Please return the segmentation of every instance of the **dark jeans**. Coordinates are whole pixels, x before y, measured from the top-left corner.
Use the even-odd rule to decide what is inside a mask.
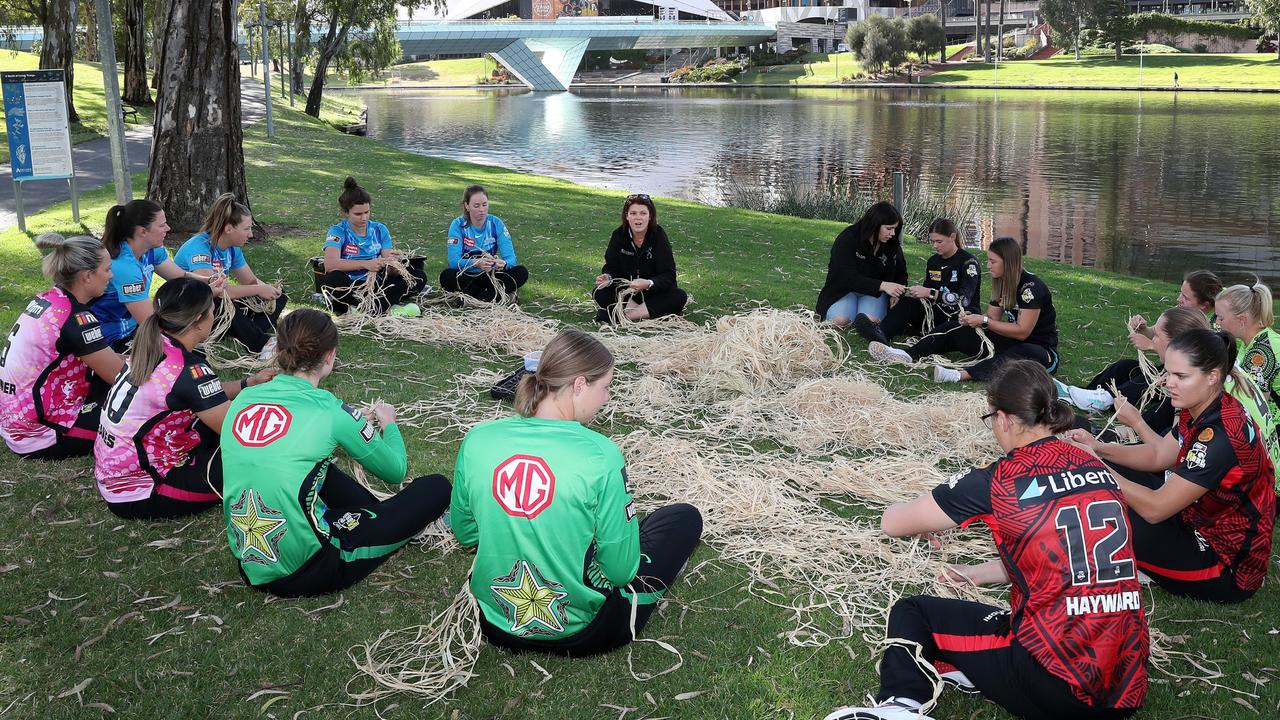
[[[449,268],[444,269],[439,277],[442,289],[452,292],[460,292],[485,302],[494,302],[498,296],[495,281],[501,284],[505,294],[508,298],[527,282],[529,275],[527,268],[518,264],[493,273],[468,273]]]
[[[688,300],[688,293],[677,286],[663,292],[645,291],[632,296],[638,303],[644,303],[647,307],[651,318],[682,314]],[[606,311],[614,306],[617,301],[620,287],[612,283],[594,291],[593,296],[596,304]]]
[[[637,593],[635,632],[637,636],[648,622],[661,595],[671,586],[699,543],[702,529],[702,519],[698,510],[689,504],[675,504],[660,508],[643,520],[639,528],[641,561],[635,578],[629,585]],[[532,651],[580,657],[608,652],[630,643],[632,639],[631,620],[632,603],[630,591],[615,588],[607,597],[595,618],[588,626],[571,636],[554,640],[533,640],[511,635],[491,624],[481,616],[481,629],[487,640],[494,645],[517,651]],[[587,564],[593,559],[588,555]]]
[[[283,294],[277,298],[274,308],[268,313],[250,311],[242,302],[233,301],[234,313],[227,335],[241,343],[251,352],[260,352],[275,332],[279,318],[289,299]],[[220,304],[222,299],[215,299],[215,304]]]
[[[1031,359],[1041,364],[1052,373],[1056,371],[1059,361],[1057,351],[1040,345],[1014,340],[989,331],[986,336],[993,342],[994,356],[966,368],[973,380],[985,380],[991,377],[1001,364],[1012,359]],[[960,352],[972,357],[978,356],[982,349],[981,339],[975,330],[952,321],[941,327],[936,328],[933,334],[925,337],[907,350],[912,359],[917,360],[930,355],[943,355],[950,352]]]
[[[896,304],[890,307],[884,319],[880,324],[880,329],[890,342],[896,337],[914,337],[922,334],[926,313],[924,300],[908,297],[903,295]],[[932,309],[935,330],[954,322],[955,312],[946,313],[941,305],[934,303]]]
[[[1138,361],[1134,359],[1124,359],[1112,363],[1090,381],[1084,387],[1091,389],[1104,389],[1110,391],[1112,381],[1116,384],[1118,391],[1132,404],[1137,405],[1148,388],[1149,384],[1142,372]]]
[[[410,261],[409,270],[412,282],[403,277],[400,273],[388,268],[378,271],[375,283],[377,298],[376,312],[385,313],[391,306],[401,304],[406,298],[418,295],[426,285],[426,278],[422,268],[422,263]],[[344,271],[330,271],[319,278],[317,284],[334,313],[343,314],[359,304],[358,288],[366,281],[363,277],[355,281]]]
[[[1041,666],[1012,636],[1009,611],[977,602],[928,596],[916,596],[898,601],[891,610],[888,622],[887,637],[919,642],[925,662],[949,664],[965,674],[979,692],[1015,716],[1036,719],[1046,718],[1068,720],[1129,717],[1135,710],[1091,707],[1077,699],[1070,685]],[[931,681],[918,666],[909,650],[895,645],[885,651],[880,667],[881,686],[876,697],[879,702],[891,697],[905,698],[924,703],[933,696]]]
[[[450,503],[451,485],[445,477],[437,474],[417,478],[392,497],[380,501],[365,487],[335,466],[330,465],[319,495],[328,507],[324,517],[329,524],[332,541],[324,541],[321,549],[295,572],[259,587],[276,595],[290,597],[321,595],[345,589],[365,578],[411,539],[444,513]]]

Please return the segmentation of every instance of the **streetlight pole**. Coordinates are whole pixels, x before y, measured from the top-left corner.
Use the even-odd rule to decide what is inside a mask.
[[[263,78],[267,135],[269,137],[274,137],[274,131],[270,82],[270,70],[268,50],[269,34],[266,17],[265,0],[259,0],[259,22],[261,30],[262,46]]]
[[[98,19],[98,40],[106,100],[107,120],[113,179],[115,187],[117,204],[124,205],[132,199],[132,195],[124,136],[124,126],[115,52],[115,40],[111,20],[112,16],[110,0],[95,0],[95,8]]]

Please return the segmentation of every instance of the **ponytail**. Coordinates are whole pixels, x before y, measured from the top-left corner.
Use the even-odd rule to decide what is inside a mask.
[[[1268,286],[1255,279],[1252,285],[1237,284],[1224,289],[1217,295],[1216,299],[1225,303],[1232,314],[1245,316],[1253,324],[1263,328],[1270,327],[1274,322],[1272,293]]]
[[[142,386],[152,375],[164,356],[163,335],[179,335],[213,310],[213,294],[208,284],[200,280],[185,277],[163,284],[153,301],[153,313],[139,325],[132,347],[129,368],[129,383],[136,387]]]
[[[536,372],[526,374],[520,381],[517,387],[515,405],[517,413],[525,417],[532,417],[536,412],[537,407],[551,392],[551,388],[543,381],[539,380]]]
[[[211,241],[215,245],[228,226],[237,226],[251,215],[249,209],[238,201],[236,195],[232,193],[224,193],[217,198],[211,207],[199,232],[208,233]]]
[[[45,233],[36,237],[34,241],[37,248],[48,251],[42,259],[42,268],[44,276],[57,286],[68,291],[81,273],[96,269],[101,261],[100,255],[104,248],[100,241],[90,236],[78,236],[67,238],[57,233]]]
[[[135,233],[138,228],[149,226],[163,209],[158,203],[145,199],[135,199],[124,205],[113,205],[107,212],[103,240],[103,244],[111,258],[115,258],[119,255],[122,243],[128,241]]]
[[[538,369],[522,378],[517,388],[515,403],[516,410],[521,416],[530,417],[536,413],[539,404],[550,395],[572,385],[579,376],[591,383],[608,374],[615,364],[612,353],[594,336],[579,330],[564,330],[557,334],[548,344],[541,354]]]

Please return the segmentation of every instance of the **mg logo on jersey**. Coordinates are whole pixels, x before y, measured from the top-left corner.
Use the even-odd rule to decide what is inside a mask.
[[[236,439],[243,445],[251,447],[260,447],[268,445],[286,434],[293,418],[287,409],[277,404],[252,404],[237,413],[233,421],[232,432]]]
[[[493,474],[493,496],[509,515],[533,519],[551,504],[554,492],[555,478],[546,461],[539,457],[519,454],[509,458],[498,465]]]

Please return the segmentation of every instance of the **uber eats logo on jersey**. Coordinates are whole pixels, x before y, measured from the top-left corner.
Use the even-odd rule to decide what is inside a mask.
[[[292,417],[288,410],[280,405],[274,404],[256,403],[248,406],[238,412],[233,420],[232,431],[235,438],[243,445],[251,447],[262,447],[270,444],[287,433]]]
[[[1109,471],[1104,469],[1082,472],[1066,471],[1015,479],[1015,487],[1020,507],[1050,500],[1059,495],[1073,491],[1086,486],[1099,486],[1118,489],[1118,485]]]
[[[546,461],[536,456],[517,454],[506,459],[495,468],[493,475],[492,493],[496,501],[509,515],[533,519],[550,505],[554,496],[555,477]]]

